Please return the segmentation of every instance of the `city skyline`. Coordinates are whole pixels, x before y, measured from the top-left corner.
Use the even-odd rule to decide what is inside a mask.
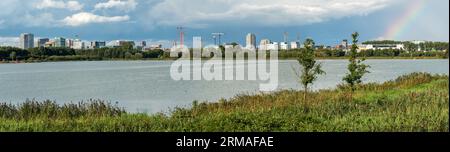
[[[19,33],[33,33],[36,38],[50,38],[57,37],[74,38],[78,34],[80,39],[92,41],[99,40],[103,41],[122,40],[146,41],[150,44],[159,43],[169,45],[178,38],[177,26],[184,26],[186,34],[186,45],[192,45],[192,36],[201,36],[206,44],[215,44],[211,34],[219,32],[226,34],[222,37],[222,42],[237,42],[245,46],[245,37],[247,33],[255,33],[257,43],[263,39],[269,39],[276,42],[282,42],[284,38],[283,32],[289,33],[288,41],[295,41],[298,34],[302,41],[307,37],[315,39],[319,44],[330,45],[340,44],[342,40],[350,38],[350,33],[357,31],[361,34],[361,40],[387,39],[407,41],[414,40],[448,41],[448,1],[432,0],[414,0],[410,1],[404,0],[391,1],[381,0],[368,0],[363,2],[354,0],[320,1],[294,1],[284,0],[272,5],[265,1],[256,1],[248,0],[235,4],[231,2],[213,2],[217,5],[224,9],[219,9],[208,2],[204,2],[204,6],[198,6],[202,1],[170,3],[177,0],[144,1],[140,0],[105,0],[91,1],[81,0],[77,1],[57,0],[31,0],[23,5],[18,5],[17,1],[7,0],[0,5],[7,9],[0,10],[0,45],[18,44]],[[250,10],[266,10],[268,13],[255,13]],[[280,19],[270,18],[277,15]],[[211,9],[206,8],[211,5]]]

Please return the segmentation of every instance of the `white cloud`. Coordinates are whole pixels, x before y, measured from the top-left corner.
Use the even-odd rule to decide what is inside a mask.
[[[56,0],[43,0],[37,4],[36,7],[38,9],[54,8],[61,9],[67,9],[73,11],[77,11],[82,9],[83,8],[83,4],[81,4],[77,1],[67,1],[67,2]]]
[[[0,46],[11,46],[15,47],[19,46],[19,37],[0,37]]]
[[[65,18],[62,21],[64,25],[73,26],[79,26],[88,24],[93,23],[98,23],[117,22],[127,21],[131,18],[127,15],[123,16],[114,16],[108,17],[110,16],[104,16],[96,15],[91,13],[85,12],[81,12]]]
[[[202,27],[206,24],[222,23],[223,22],[240,25],[245,24],[255,25],[256,24],[269,26],[292,25],[301,25],[327,21],[333,19],[337,19],[349,16],[365,15],[381,9],[392,3],[390,0],[300,0],[279,0],[275,1],[271,0],[192,0],[187,1],[183,0],[163,0],[163,1],[151,7],[147,15],[151,17],[154,23],[162,25],[182,25],[194,27],[198,26]]]
[[[38,27],[42,26],[47,27],[52,27],[57,26],[57,22],[54,18],[54,15],[51,13],[37,13],[33,14],[29,13],[26,13],[26,14],[20,17],[19,17],[15,20],[11,21],[12,23],[17,24],[21,24],[26,27]]]
[[[124,1],[120,0],[108,0],[107,2],[101,3],[97,3],[94,8],[97,10],[102,9],[110,9],[115,8],[126,12],[131,11],[135,9],[138,3],[134,0],[128,0]]]

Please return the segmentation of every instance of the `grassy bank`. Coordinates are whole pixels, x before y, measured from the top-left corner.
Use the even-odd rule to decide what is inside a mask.
[[[60,105],[50,101],[42,102],[29,101],[19,105],[0,104],[0,131],[73,131],[130,132],[203,131],[229,131],[233,132],[252,131],[376,131],[430,131],[445,132],[449,131],[449,81],[448,76],[434,76],[423,73],[415,73],[381,84],[367,84],[360,86],[351,99],[347,92],[338,89],[334,90],[322,90],[309,95],[307,101],[303,101],[303,93],[299,91],[282,91],[268,94],[252,95],[240,95],[228,100],[224,99],[214,103],[202,103],[194,102],[192,108],[187,109],[179,108],[174,110],[170,115],[158,114],[151,115],[143,114],[130,114],[114,105],[99,101],[92,101],[84,103]]]

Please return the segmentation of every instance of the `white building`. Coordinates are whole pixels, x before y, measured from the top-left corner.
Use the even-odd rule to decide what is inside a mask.
[[[25,49],[33,48],[34,46],[34,35],[30,33],[22,33],[20,36],[20,48]]]
[[[255,34],[252,33],[248,33],[246,37],[246,48],[256,48],[256,38]]]
[[[78,39],[74,39],[72,43],[73,43],[71,48],[76,49],[85,49],[85,43]]]
[[[162,44],[152,44],[152,46],[151,44],[149,48],[152,50],[158,49],[162,49]]]
[[[288,42],[281,42],[279,46],[280,50],[290,50],[290,44],[289,46]]]
[[[364,50],[381,50],[392,49],[403,50],[404,48],[404,44],[366,44],[368,45],[361,44],[363,45],[358,45],[359,49],[359,51]]]
[[[267,50],[279,50],[280,48],[280,46],[278,42],[273,42],[267,45]]]
[[[262,39],[260,42],[260,44],[259,49],[262,50],[268,50],[268,45],[272,43],[271,42],[269,39]]]
[[[427,41],[419,40],[412,40],[414,41],[409,41],[412,43],[418,45],[426,42]]]
[[[202,39],[203,38],[199,36],[195,36],[194,38],[193,36],[193,48],[203,48]]]
[[[291,42],[291,49],[299,49],[301,47],[300,42],[293,41],[295,42]]]

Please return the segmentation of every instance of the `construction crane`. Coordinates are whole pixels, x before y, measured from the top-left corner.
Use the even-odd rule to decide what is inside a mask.
[[[180,26],[176,28],[178,29],[177,30],[179,33],[180,41],[180,45],[183,46],[184,44],[184,33],[185,35],[184,31],[184,27]]]
[[[285,32],[283,34],[284,43],[285,41],[287,44],[288,40],[288,34],[289,33]]]
[[[219,43],[218,42],[219,46],[221,43],[221,39],[224,34],[225,36],[225,33],[211,33],[211,34],[213,37],[215,45],[217,45],[217,38]]]

